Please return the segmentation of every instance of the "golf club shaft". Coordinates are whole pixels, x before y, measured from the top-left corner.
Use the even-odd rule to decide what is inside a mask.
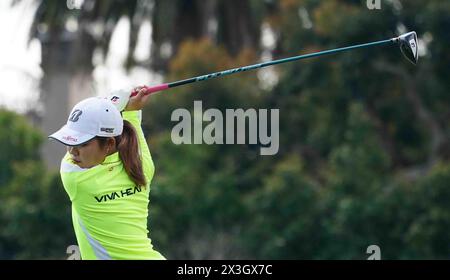
[[[260,68],[295,61],[303,59],[341,52],[359,48],[369,47],[391,43],[395,42],[396,38],[368,43],[345,47],[329,50],[308,54],[291,57],[282,59],[265,62],[251,65],[208,74],[195,77],[178,81],[158,85],[154,86],[146,86],[147,90],[147,94],[150,94],[161,91],[171,88],[187,84],[206,80],[223,76]],[[131,96],[137,95],[137,92],[133,92]]]

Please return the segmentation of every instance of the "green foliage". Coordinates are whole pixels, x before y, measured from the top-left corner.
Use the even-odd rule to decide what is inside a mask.
[[[150,212],[151,217],[149,222],[151,226],[153,239],[163,248],[162,252],[167,252],[167,257],[188,258],[213,258],[217,256],[224,257],[229,256],[220,251],[210,251],[210,242],[214,242],[216,235],[227,236],[235,231],[235,220],[239,220],[243,211],[240,189],[236,187],[238,178],[236,169],[231,159],[220,155],[220,151],[214,146],[206,147],[198,145],[192,145],[185,148],[180,146],[174,146],[170,139],[170,135],[165,134],[155,140],[153,146],[162,147],[164,154],[160,156],[160,150],[154,154],[157,169],[156,176],[152,184],[152,194]],[[217,248],[235,254],[240,254],[240,252],[233,252],[233,244],[226,244],[228,248]],[[172,161],[174,157],[178,158],[176,164]],[[200,250],[192,250],[191,245]]]
[[[69,201],[62,187],[59,176],[56,174],[52,176],[46,174],[44,167],[40,163],[29,161],[14,166],[15,172],[14,180],[6,187],[2,188],[3,196],[3,203],[0,207],[4,224],[1,237],[8,245],[15,244],[14,251],[8,252],[13,258],[26,259],[59,258],[64,258],[67,246],[75,243],[71,222],[70,207]]]
[[[448,183],[450,179],[450,165],[448,164],[439,164],[435,166],[428,176],[422,178],[414,188],[412,188],[410,195],[412,195],[414,204],[410,205],[415,209],[410,212],[415,212],[414,220],[410,225],[405,235],[405,238],[415,258],[440,259],[448,259],[449,249],[445,244],[449,244],[449,235],[447,234],[450,229],[450,207],[447,200],[450,196],[450,191],[448,187]]]
[[[366,259],[366,247],[373,244],[380,245],[383,259],[428,259],[448,257],[448,246],[437,246],[447,243],[448,224],[445,220],[450,212],[447,205],[436,202],[439,196],[443,202],[450,198],[444,186],[449,155],[436,153],[431,146],[436,136],[448,129],[448,82],[434,65],[442,65],[441,56],[448,65],[447,54],[437,57],[431,54],[444,42],[449,42],[444,35],[434,39],[429,52],[420,58],[421,64],[415,69],[409,67],[395,48],[375,48],[275,67],[281,80],[274,89],[261,95],[257,82],[247,83],[252,76],[247,73],[174,90],[170,97],[155,97],[147,116],[146,130],[154,132],[158,124],[170,118],[169,113],[176,108],[192,108],[193,100],[203,100],[206,107],[225,108],[280,108],[280,154],[270,158],[259,157],[251,147],[192,145],[174,147],[166,130],[150,138],[158,171],[155,179],[150,224],[159,233],[153,238],[171,258],[212,258],[219,256],[230,258],[245,257],[267,259]],[[310,52],[396,36],[399,22],[421,34],[439,34],[446,25],[442,16],[431,21],[444,24],[422,27],[423,18],[438,12],[439,1],[401,1],[402,8],[384,0],[382,11],[371,11],[358,1],[332,1],[284,0],[277,3],[278,12],[270,14],[268,21],[280,37],[277,49],[284,56]],[[175,80],[242,65],[235,62],[222,47],[213,45],[209,40],[187,41],[172,60],[170,77]],[[312,26],[299,22],[299,9],[307,12]],[[442,160],[441,167],[424,168],[430,160]],[[222,248],[218,236],[227,236],[229,251]],[[416,169],[422,170],[421,180],[417,175],[405,180],[403,173],[416,174]],[[430,127],[433,122],[441,132],[437,132]],[[174,126],[166,121],[163,128]],[[209,184],[217,179],[220,184]],[[445,140],[440,145],[449,146]]]
[[[31,127],[24,118],[19,118],[16,114],[0,109],[0,128],[3,132],[0,135],[0,162],[1,166],[0,171],[0,186],[6,185],[13,177],[13,164],[17,164],[26,160],[38,160],[39,156],[39,149],[37,149],[43,140],[39,132]]]
[[[311,258],[322,245],[323,233],[321,229],[320,194],[320,186],[305,174],[302,162],[298,155],[290,155],[283,159],[274,167],[272,172],[265,177],[263,184],[245,200],[248,208],[249,224],[243,232],[243,246],[247,247],[252,256],[264,259],[296,259],[301,258],[306,259]]]
[[[2,227],[0,234],[0,258],[36,259],[49,258],[64,258],[67,246],[75,243],[71,222],[69,201],[64,191],[58,174],[49,174],[40,160],[38,154],[42,137],[41,133],[27,123],[24,118],[13,113],[5,111],[0,111],[0,129],[9,133],[1,135],[10,137],[0,137],[0,145],[3,149],[1,155],[1,169],[4,175],[0,188],[0,193],[2,200],[0,207],[0,220]]]

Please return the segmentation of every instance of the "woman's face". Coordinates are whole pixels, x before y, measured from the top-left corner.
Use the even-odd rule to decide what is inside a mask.
[[[77,146],[67,146],[67,150],[71,156],[74,163],[82,168],[90,168],[102,163],[107,155],[107,151],[106,147],[101,148],[98,140],[95,138],[85,143]]]

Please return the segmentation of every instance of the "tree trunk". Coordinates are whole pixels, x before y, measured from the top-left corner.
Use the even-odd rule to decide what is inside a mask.
[[[253,14],[248,0],[230,0],[226,1],[220,1],[218,12],[219,18],[219,43],[223,43],[232,55],[236,55],[244,48],[249,48],[257,50],[259,49],[260,28],[260,24],[256,22],[256,20]]]
[[[68,97],[69,85],[71,77],[70,64],[67,58],[70,54],[73,38],[73,34],[69,33],[64,33],[60,28],[54,28],[39,37],[42,47],[42,64],[43,76],[41,82],[41,98],[44,108],[41,120],[41,127],[45,135],[49,135],[59,129],[66,121],[69,108],[68,103]],[[65,150],[61,144],[48,141],[45,141],[42,148],[42,156],[48,167],[56,169],[59,165],[61,159],[64,154]]]
[[[72,33],[56,28],[44,35],[40,38],[42,46],[42,68],[44,73],[41,86],[42,98],[44,106],[44,113],[41,120],[41,126],[45,135],[48,135],[54,132],[64,125],[67,120],[68,115],[75,104],[84,99],[95,95],[93,88],[93,80],[92,76],[93,70],[92,58],[95,47],[95,42],[91,35],[86,32],[87,29],[83,28],[83,23],[80,23],[81,29],[76,33]],[[65,149],[61,144],[47,141],[43,145],[42,152],[42,156],[48,167],[56,169],[59,167],[61,158],[65,155]]]

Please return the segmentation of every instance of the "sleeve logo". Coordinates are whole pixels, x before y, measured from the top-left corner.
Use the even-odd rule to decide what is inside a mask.
[[[117,104],[120,98],[121,97],[116,96],[112,96],[114,97],[110,97],[112,98],[110,99],[112,103]]]

